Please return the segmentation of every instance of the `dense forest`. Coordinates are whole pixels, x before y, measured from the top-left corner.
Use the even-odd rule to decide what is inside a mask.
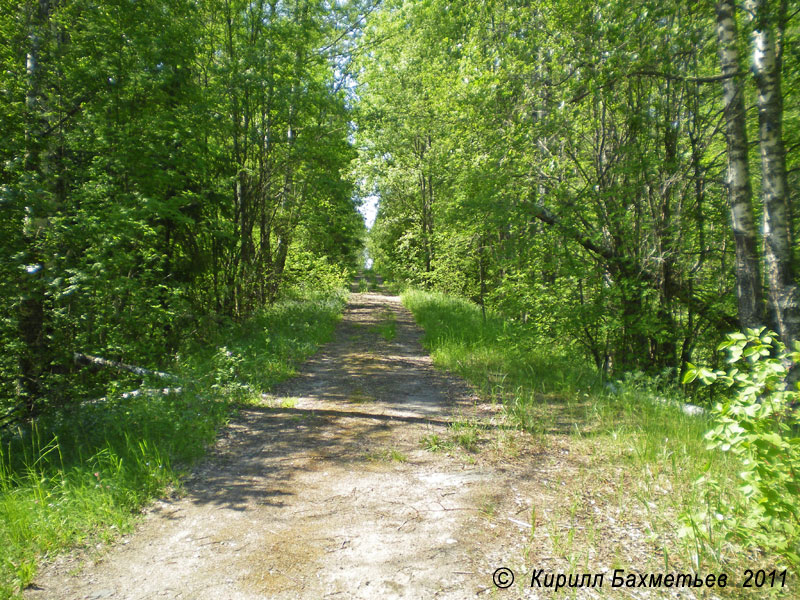
[[[304,0],[279,2],[121,0],[108,2],[45,0],[15,3],[0,15],[0,105],[3,143],[0,164],[2,264],[0,401],[8,418],[100,393],[79,375],[88,371],[73,360],[76,353],[151,367],[162,365],[208,314],[243,319],[299,284],[340,277],[358,259],[364,227],[355,205],[348,165],[354,156],[346,71],[357,7]]]
[[[462,295],[529,325],[534,337],[577,349],[606,374],[637,370],[681,376],[693,359],[711,360],[724,333],[744,327],[769,326],[790,349],[800,330],[793,198],[800,186],[799,148],[797,7],[784,2],[749,2],[744,10],[729,2],[508,3],[386,2],[383,6],[317,2],[57,2],[23,2],[2,16],[3,195],[2,396],[14,414],[72,396],[76,353],[152,365],[179,347],[185,330],[207,313],[242,318],[279,297],[284,287],[356,266],[365,229],[356,209],[358,195],[380,197],[380,212],[369,242],[376,269],[390,279]]]
[[[786,1],[718,2],[458,2],[432,0],[424,2],[388,2],[367,27],[359,72],[361,172],[366,190],[380,196],[380,211],[369,244],[377,268],[389,277],[465,296],[528,325],[542,343],[573,347],[608,375],[634,370],[680,376],[693,359],[712,360],[724,332],[768,325],[791,348],[800,333],[800,306],[796,276],[800,248],[791,238],[799,215],[790,206],[800,189],[799,135],[800,53],[798,5]]]

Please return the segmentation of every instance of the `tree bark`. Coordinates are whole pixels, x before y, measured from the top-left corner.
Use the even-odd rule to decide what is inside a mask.
[[[739,323],[742,328],[755,328],[764,324],[762,284],[757,249],[757,234],[752,204],[752,191],[748,157],[745,109],[743,95],[743,83],[740,74],[740,62],[737,44],[737,28],[735,14],[735,4],[733,0],[719,0],[716,5],[718,52],[723,76],[724,110],[726,126],[728,165],[727,184],[732,227],[735,241],[736,268],[736,285]]]
[[[762,170],[762,194],[764,209],[765,262],[769,293],[768,301],[770,312],[782,341],[791,349],[800,336],[800,291],[794,277],[792,262],[792,222],[786,168],[785,149],[782,137],[782,123],[783,111],[781,85],[781,49],[777,41],[782,38],[787,6],[785,1],[767,3],[763,0],[747,0],[746,7],[754,25],[752,71],[758,92],[759,140]]]

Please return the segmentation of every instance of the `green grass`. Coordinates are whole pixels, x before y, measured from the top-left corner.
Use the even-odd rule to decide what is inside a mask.
[[[413,312],[416,320],[425,330],[425,344],[439,366],[458,373],[480,388],[484,395],[500,399],[514,393],[519,385],[527,391],[541,393],[557,392],[561,394],[602,388],[600,380],[588,365],[547,348],[532,346],[529,333],[491,314],[484,321],[479,308],[470,302],[441,294],[411,290],[402,294],[403,303]]]
[[[609,500],[625,513],[634,505],[642,526],[656,548],[664,551],[660,569],[696,569],[703,571],[741,572],[757,563],[777,569],[775,557],[765,556],[755,548],[743,548],[716,529],[712,509],[696,526],[707,532],[701,541],[679,534],[686,526],[687,515],[712,507],[717,498],[709,498],[696,481],[711,474],[720,483],[714,494],[732,501],[738,498],[737,461],[728,454],[707,450],[703,435],[711,426],[706,418],[684,415],[677,406],[683,399],[678,391],[666,392],[645,376],[629,376],[616,383],[616,392],[608,391],[590,365],[546,340],[537,339],[531,330],[489,314],[484,322],[479,307],[467,301],[440,294],[410,290],[401,297],[425,332],[424,343],[438,367],[456,373],[472,383],[485,401],[501,403],[511,424],[532,434],[542,448],[567,443],[571,454],[583,457],[581,472],[565,487],[563,506],[550,508],[550,519],[570,522],[575,512],[575,499],[599,481],[624,481]],[[457,444],[470,451],[475,449],[477,429],[468,423],[454,423],[449,438],[427,435],[420,443],[431,451],[447,450]],[[596,556],[603,536],[586,534],[581,538],[559,539],[557,551],[574,561]],[[595,523],[587,523],[584,531],[596,531]],[[609,487],[601,485],[598,493],[608,495]]]
[[[423,448],[431,452],[441,452],[451,450],[454,444],[448,439],[446,439],[437,434],[427,434],[420,439],[420,443]]]
[[[480,426],[476,421],[455,420],[449,427],[453,441],[460,447],[469,452],[475,452],[478,448]]]
[[[374,326],[378,333],[382,337],[387,341],[390,341],[394,339],[396,335],[396,328],[397,326],[396,317],[393,311],[389,309],[386,309],[381,312],[381,322]]]
[[[477,452],[481,438],[480,433],[483,427],[480,423],[475,420],[455,419],[448,427],[447,432],[444,437],[437,434],[427,434],[420,439],[420,443],[423,448],[431,452],[449,452],[454,450],[458,447],[470,453]]]
[[[368,452],[365,455],[365,459],[374,462],[394,462],[405,463],[408,459],[405,453],[395,448],[384,448]]]
[[[180,478],[192,462],[203,455],[237,404],[258,396],[270,386],[294,374],[296,365],[330,337],[342,311],[343,295],[277,303],[243,323],[219,322],[199,328],[202,333],[175,359],[172,370],[185,380],[182,393],[127,398],[111,392],[103,402],[77,402],[71,408],[41,416],[36,422],[6,433],[0,441],[0,599],[14,598],[32,581],[41,560],[76,546],[87,546],[103,542],[130,530],[140,509],[151,499],[180,488]]]

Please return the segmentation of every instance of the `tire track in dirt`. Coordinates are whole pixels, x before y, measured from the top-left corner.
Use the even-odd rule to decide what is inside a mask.
[[[353,294],[332,341],[303,366],[299,375],[264,397],[264,407],[246,407],[221,437],[210,457],[192,473],[183,498],[156,502],[136,531],[91,560],[75,556],[58,559],[40,574],[26,599],[108,598],[137,600],[147,598],[238,599],[279,598],[463,598],[490,591],[494,559],[484,554],[479,539],[488,526],[483,506],[499,493],[508,495],[509,475],[496,464],[478,464],[465,453],[450,455],[423,450],[419,441],[427,435],[445,436],[453,415],[475,415],[477,405],[470,389],[462,382],[435,370],[420,344],[420,332],[398,298],[377,294]],[[391,313],[396,321],[396,336],[388,341],[379,335],[377,325]]]

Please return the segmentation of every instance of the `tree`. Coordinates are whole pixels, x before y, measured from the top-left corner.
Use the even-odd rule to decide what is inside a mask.
[[[408,280],[487,299],[489,305],[528,323],[534,335],[581,345],[601,370],[682,370],[694,352],[713,352],[715,335],[736,326],[736,275],[725,221],[735,211],[737,233],[748,214],[746,189],[726,207],[724,188],[715,184],[721,164],[720,106],[712,91],[727,78],[714,75],[713,15],[697,5],[643,1],[604,4],[580,2],[461,4],[393,2],[370,22],[367,32],[371,56],[362,74],[362,98],[376,119],[361,130],[362,164],[369,184],[382,198],[372,237],[376,266]],[[424,172],[435,174],[433,252],[428,271],[421,206],[411,201],[421,164],[410,159],[415,135],[430,135],[424,154],[435,158]],[[740,277],[742,313],[754,314],[760,289],[753,218],[748,232],[736,235],[739,262],[747,265],[749,280]]]
[[[753,25],[753,76],[758,92],[759,138],[762,172],[761,186],[764,211],[764,234],[766,271],[769,290],[769,312],[784,343],[791,349],[800,338],[800,292],[794,273],[792,252],[793,226],[786,167],[786,153],[783,140],[783,98],[781,86],[783,45],[787,15],[787,2],[765,2],[761,0],[748,0],[746,6]]]
[[[351,264],[361,242],[350,178],[350,111],[335,57],[346,48],[355,8],[349,3],[216,0],[136,1],[40,0],[14,3],[0,14],[0,126],[5,142],[0,151],[0,181],[4,219],[0,220],[0,272],[4,292],[0,297],[0,338],[8,351],[0,360],[1,410],[17,407],[25,414],[77,397],[101,395],[110,375],[84,373],[73,361],[73,352],[89,353],[140,365],[168,361],[200,314],[218,311],[241,319],[279,297],[286,263],[311,253],[310,265]]]
[[[749,166],[742,69],[738,49],[739,43],[734,2],[730,0],[720,0],[716,5],[717,33],[720,63],[722,68],[728,164],[727,184],[732,227],[736,246],[736,273],[739,322],[742,328],[756,328],[764,323],[764,316],[761,271],[757,253],[758,241],[752,205],[752,189]]]

